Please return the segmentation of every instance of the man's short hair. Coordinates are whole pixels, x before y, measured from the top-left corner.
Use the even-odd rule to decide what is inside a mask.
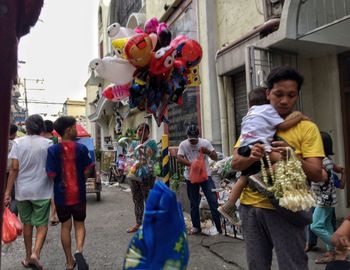
[[[249,107],[254,106],[268,104],[269,102],[266,96],[266,92],[267,88],[265,87],[258,87],[253,89],[248,93],[248,97]]]
[[[190,138],[198,138],[199,134],[199,130],[197,125],[195,124],[191,124],[187,127],[186,131],[186,135]]]
[[[45,120],[44,123],[44,131],[47,132],[51,133],[52,132],[54,128],[53,127],[53,122],[50,120]]]
[[[304,80],[303,76],[297,71],[294,69],[290,67],[284,66],[283,66],[272,69],[267,78],[267,86],[268,90],[272,89],[275,83],[282,81],[288,80],[292,80],[296,82],[297,83],[298,91],[300,90]]]
[[[40,134],[44,129],[44,122],[43,118],[39,115],[37,114],[35,114],[30,116],[26,119],[25,124],[28,136],[29,135],[40,135]]]
[[[9,131],[10,136],[15,134],[18,130],[18,128],[15,124],[11,124],[10,127],[10,133]]]
[[[56,131],[61,137],[64,136],[66,129],[70,127],[75,125],[76,124],[76,120],[74,117],[70,116],[61,116],[54,122],[53,126]]]

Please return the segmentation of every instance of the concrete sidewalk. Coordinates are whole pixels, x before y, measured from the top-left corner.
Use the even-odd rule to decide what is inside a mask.
[[[208,249],[212,253],[219,257],[231,267],[225,269],[247,269],[245,245],[244,240],[236,239],[229,236],[219,235],[213,236],[197,235],[195,236],[189,236],[189,240],[190,246],[199,245]],[[324,251],[320,248],[316,251],[312,251],[307,253],[309,257],[309,270],[325,270],[325,265],[319,264],[315,264],[314,261],[317,257],[321,256]],[[278,269],[277,260],[274,254],[272,266],[272,269]],[[192,260],[194,258],[191,256]],[[222,269],[218,267],[217,269]],[[288,243],[285,244],[288,245]]]

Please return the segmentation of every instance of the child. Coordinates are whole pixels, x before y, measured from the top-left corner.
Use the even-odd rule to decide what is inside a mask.
[[[271,143],[277,129],[286,130],[297,124],[299,121],[309,119],[300,112],[294,112],[285,119],[280,116],[272,105],[270,105],[266,97],[266,88],[261,87],[251,90],[248,95],[249,103],[249,109],[247,115],[242,118],[242,129],[240,139],[241,143],[241,147],[237,148],[240,155],[248,157],[250,154],[251,147],[256,143],[260,143],[264,144],[266,152],[270,153],[269,155],[272,162],[274,162],[280,159],[280,154],[271,151]],[[246,187],[248,180],[248,176],[259,172],[261,166],[260,162],[256,162],[244,171],[243,169],[241,176],[232,188],[228,202],[218,208],[218,211],[234,225],[240,225],[240,221],[236,214],[236,208],[235,204],[244,188]]]
[[[323,141],[324,150],[326,157],[322,160],[323,170],[323,178],[326,181],[319,183],[312,182],[312,189],[316,196],[316,206],[313,215],[313,223],[309,226],[313,232],[325,242],[327,251],[322,257],[316,259],[314,263],[326,263],[333,260],[335,255],[331,242],[331,238],[334,231],[332,223],[332,219],[334,208],[337,202],[336,193],[336,188],[334,184],[334,172],[341,174],[340,184],[339,188],[343,189],[345,186],[345,179],[344,168],[336,164],[334,164],[330,156],[334,154],[332,148],[332,140],[329,134],[325,132],[321,132],[322,141]]]
[[[54,197],[58,218],[61,223],[61,241],[66,257],[66,269],[73,269],[77,263],[79,270],[87,270],[89,268],[82,254],[85,237],[85,226],[84,222],[86,217],[86,178],[89,176],[91,167],[93,164],[90,158],[88,149],[83,145],[76,142],[75,141],[77,135],[75,118],[67,116],[63,116],[54,121],[54,128],[62,138],[62,142],[49,147],[46,168],[47,174],[54,180]],[[72,216],[74,224],[76,243],[76,251],[73,258],[71,250],[71,242]]]

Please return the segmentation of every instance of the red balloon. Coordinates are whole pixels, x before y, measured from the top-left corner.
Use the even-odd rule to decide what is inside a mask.
[[[106,99],[110,100],[113,100],[114,96],[111,88],[109,87],[107,88],[102,92],[102,97],[103,95]]]
[[[201,60],[202,56],[202,49],[200,45],[197,41],[190,39],[188,39],[181,42],[180,42],[176,48],[177,52],[176,59],[181,61],[186,68],[190,68],[195,66],[198,65]]]

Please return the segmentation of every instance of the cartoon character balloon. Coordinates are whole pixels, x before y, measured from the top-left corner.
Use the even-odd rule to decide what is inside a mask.
[[[152,54],[153,51],[156,45],[157,39],[157,38],[156,34],[151,34],[149,35],[145,33],[141,33],[143,34],[137,34],[131,37],[126,44],[124,50],[128,60],[129,60],[131,64],[138,68],[142,68],[148,66],[151,60]]]

